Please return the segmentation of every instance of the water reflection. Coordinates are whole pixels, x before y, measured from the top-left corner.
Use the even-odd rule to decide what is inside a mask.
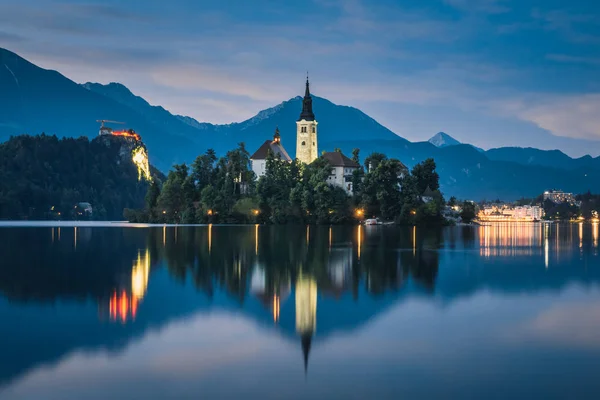
[[[0,351],[11,361],[0,366],[0,385],[7,385],[41,364],[57,362],[74,351],[85,349],[124,352],[135,338],[144,337],[150,329],[168,326],[171,321],[206,312],[234,311],[257,322],[266,331],[274,331],[301,349],[304,368],[308,374],[310,353],[339,333],[357,332],[394,307],[423,299],[444,306],[482,291],[505,295],[511,293],[536,293],[560,290],[572,284],[597,285],[600,280],[598,265],[598,224],[586,225],[499,224],[490,226],[430,230],[414,228],[362,227],[290,227],[248,226],[160,227],[144,229],[98,228],[77,228],[60,233],[60,228],[0,229],[0,250],[6,258],[0,269],[0,319],[18,321],[2,328],[7,339],[0,343]],[[68,336],[59,327],[68,323],[72,332]],[[38,252],[26,251],[33,244]],[[15,344],[26,351],[15,352]]]

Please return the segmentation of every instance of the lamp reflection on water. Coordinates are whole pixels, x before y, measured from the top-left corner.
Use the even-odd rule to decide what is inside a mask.
[[[150,268],[150,260],[149,251],[147,248],[143,257],[142,258],[141,252],[138,252],[138,256],[136,262],[133,267],[132,273],[131,286],[132,295],[140,301],[144,296],[147,288]]]
[[[548,269],[549,265],[549,225],[545,224],[544,235],[544,250],[545,264],[545,268]]]
[[[496,256],[532,255],[541,253],[541,250],[544,245],[543,238],[543,230],[539,229],[539,225],[535,223],[507,223],[494,223],[480,227],[479,231],[480,255],[487,257]]]
[[[258,253],[259,239],[258,234],[259,224],[255,224],[255,255],[258,255]]]
[[[360,260],[361,255],[361,251],[362,233],[362,225],[359,225],[357,229],[357,252],[358,260]]]
[[[209,254],[211,253],[212,245],[212,224],[209,224],[208,227],[208,248]]]
[[[148,284],[150,269],[150,256],[149,251],[147,248],[144,253],[139,250],[137,258],[134,262],[131,274],[131,287],[129,291],[125,289],[115,289],[108,302],[108,313],[111,322],[118,322],[125,323],[130,320],[135,321],[139,305],[146,293]],[[100,307],[100,314],[102,314],[102,307]]]

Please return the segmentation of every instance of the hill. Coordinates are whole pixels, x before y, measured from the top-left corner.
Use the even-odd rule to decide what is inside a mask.
[[[585,169],[587,168],[600,169],[600,157],[594,158],[588,155],[580,158],[572,158],[558,150],[541,150],[532,148],[505,147],[501,148],[491,149],[485,152],[487,157],[492,160],[514,162],[523,165],[532,165],[545,166],[560,169],[574,170],[582,168]]]
[[[162,169],[166,169],[174,162],[183,162],[193,157],[194,142],[176,133],[178,129],[168,130],[162,128],[134,109],[99,93],[90,90],[68,79],[56,71],[45,70],[4,49],[0,49],[0,86],[0,139],[6,141],[11,135],[30,134],[35,135],[43,132],[60,137],[74,137],[85,136],[92,139],[97,136],[99,128],[98,119],[108,119],[126,122],[128,127],[140,132],[147,146],[158,151],[151,151],[153,164],[157,165]]]
[[[248,120],[222,125],[200,122],[190,117],[175,115],[160,106],[153,106],[121,84],[113,83],[106,85],[94,83],[77,84],[55,71],[44,70],[6,50],[0,49],[0,124],[0,140],[6,140],[10,135],[48,133],[62,137],[85,136],[92,138],[97,136],[98,128],[97,119],[108,119],[126,122],[126,126],[139,132],[150,151],[151,163],[166,172],[174,163],[190,162],[211,147],[220,155],[235,147],[238,142],[245,142],[250,153],[271,136],[276,127],[280,128],[283,144],[291,155],[295,155],[295,143],[296,121],[301,109],[301,97],[295,97],[263,111]],[[360,147],[362,158],[375,150],[398,158],[411,167],[431,156],[437,161],[440,177],[441,189],[445,194],[473,199],[492,198],[511,199],[535,196],[546,189],[558,187],[573,192],[600,191],[600,181],[596,178],[600,170],[600,158],[585,157],[574,159],[561,152],[514,148],[493,149],[485,152],[466,144],[461,144],[447,134],[439,133],[434,141],[439,147],[429,142],[410,142],[398,136],[356,108],[337,105],[321,97],[313,96],[313,106],[319,125],[319,151],[331,151],[338,146],[349,154],[354,147]]]
[[[283,102],[275,106],[261,111],[253,117],[244,121],[222,125],[199,122],[193,118],[179,115],[175,116],[161,107],[152,106],[144,100],[130,92],[125,86],[115,83],[104,85],[93,83],[85,83],[84,87],[92,91],[110,98],[133,109],[166,131],[176,131],[186,138],[196,142],[197,155],[211,146],[219,153],[224,153],[238,143],[244,141],[248,149],[258,148],[265,140],[271,138],[275,128],[279,127],[283,141],[291,155],[295,155],[296,121],[302,106],[302,97],[299,96]],[[313,95],[313,108],[318,111],[319,133],[319,141],[332,142],[369,138],[379,140],[404,140],[356,108],[337,105],[323,98]],[[181,128],[182,123],[186,128]],[[205,138],[210,137],[210,141]]]
[[[55,136],[23,136],[14,137],[0,145],[0,219],[36,219],[57,218],[61,219],[82,218],[73,214],[74,206],[81,202],[90,202],[93,208],[93,217],[99,219],[123,219],[123,208],[143,206],[148,184],[144,179],[139,179],[138,170],[131,159],[131,149],[144,145],[140,143],[129,143],[122,137],[104,136],[90,141],[85,137],[59,139]],[[161,176],[156,170],[153,176]]]

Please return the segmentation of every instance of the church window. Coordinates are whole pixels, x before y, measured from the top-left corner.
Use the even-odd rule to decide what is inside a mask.
[[[302,141],[301,145],[304,146],[306,145],[306,142],[304,141]]]
[[[316,133],[316,127],[313,126],[312,129],[312,133]]]
[[[313,142],[313,147],[315,144],[315,142]]]

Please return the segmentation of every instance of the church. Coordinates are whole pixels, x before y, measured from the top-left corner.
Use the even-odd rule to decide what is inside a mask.
[[[310,84],[307,76],[304,96],[302,102],[302,109],[299,117],[296,123],[296,158],[305,164],[310,164],[319,157],[318,148],[318,123],[313,112],[312,99],[310,92]],[[327,183],[342,187],[348,194],[352,194],[352,189],[351,180],[353,171],[361,166],[339,152],[332,152],[330,153],[324,153],[323,157],[329,161],[332,165],[332,171]],[[278,128],[272,140],[266,140],[257,151],[250,157],[252,169],[258,178],[266,173],[266,160],[269,150],[285,162],[291,162],[292,160],[283,146],[281,142],[281,136]]]

